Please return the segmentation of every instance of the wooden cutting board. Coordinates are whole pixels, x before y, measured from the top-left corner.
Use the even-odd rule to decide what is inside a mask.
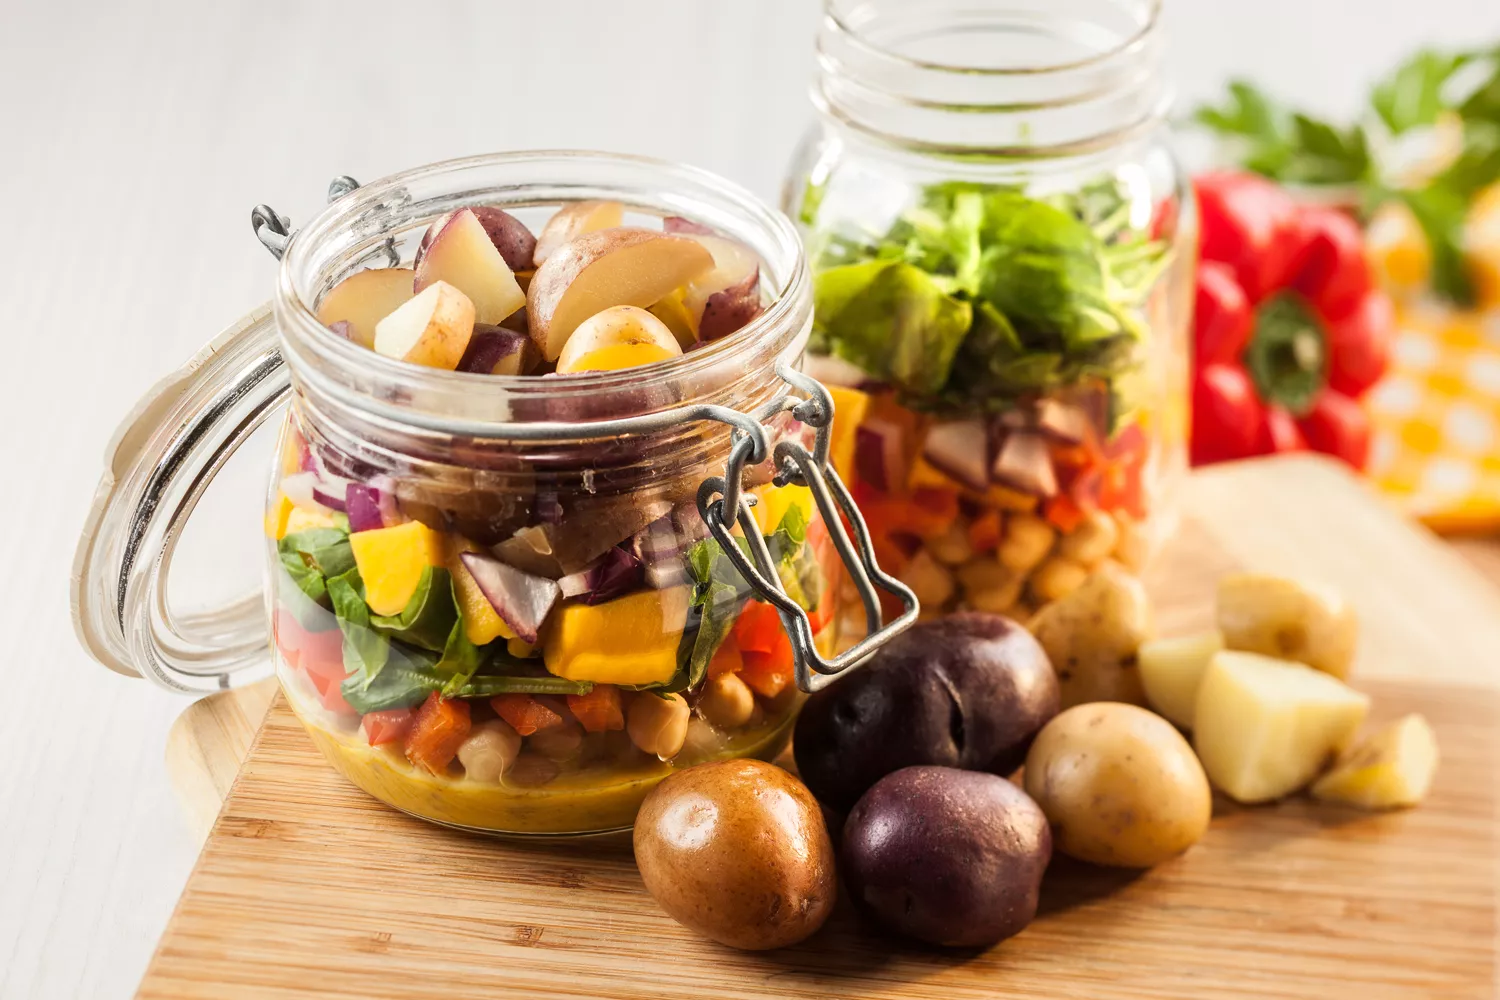
[[[1209,621],[1214,581],[1223,571],[1242,567],[1322,577],[1346,591],[1362,614],[1364,639],[1356,681],[1375,697],[1377,720],[1421,710],[1437,729],[1444,759],[1431,799],[1415,811],[1375,816],[1298,800],[1253,810],[1218,801],[1209,837],[1185,856],[1146,873],[1105,871],[1057,859],[1048,875],[1040,917],[1025,933],[986,952],[945,952],[915,946],[878,933],[843,900],[828,927],[802,946],[768,954],[741,954],[695,937],[656,908],[634,870],[628,842],[514,843],[460,834],[395,813],[351,787],[325,765],[282,702],[272,704],[141,986],[140,996],[237,998],[674,997],[1188,998],[1491,997],[1496,991],[1496,768],[1500,761],[1500,599],[1472,568],[1432,536],[1409,526],[1340,470],[1313,458],[1210,470],[1191,479],[1183,526],[1152,576],[1162,632],[1171,633]]]

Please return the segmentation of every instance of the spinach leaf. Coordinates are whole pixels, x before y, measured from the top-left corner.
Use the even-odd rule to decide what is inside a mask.
[[[305,564],[327,578],[338,577],[353,568],[355,564],[348,538],[348,531],[335,527],[310,529],[285,536],[278,543],[278,553],[286,565],[289,555],[299,555]]]
[[[360,714],[391,709],[412,707],[422,702],[433,692],[443,690],[445,680],[434,670],[431,655],[424,651],[406,648],[392,648],[389,661],[375,678],[363,682],[355,675],[344,680],[341,691],[346,700]]]
[[[346,700],[350,688],[363,692],[381,673],[390,661],[392,653],[391,642],[371,628],[371,617],[363,596],[363,585],[356,568],[345,574],[328,580],[328,592],[343,635],[343,658],[348,677],[344,683]]]
[[[549,675],[523,676],[479,674],[455,690],[450,696],[468,698],[492,697],[496,695],[513,693],[567,695],[572,694],[580,695],[589,693],[595,684],[589,681],[576,681]]]
[[[300,553],[292,552],[279,553],[279,561],[283,570],[297,591],[304,595],[310,603],[321,606],[327,599],[326,581],[322,573],[309,565]],[[294,606],[293,611],[299,620],[303,620],[302,614],[298,613],[298,608]]]
[[[834,353],[877,377],[918,395],[939,392],[949,376],[953,360],[972,320],[971,305],[946,293],[932,275],[904,261],[875,260],[828,269],[815,280],[815,336],[825,353]]]
[[[383,634],[434,652],[442,652],[446,647],[455,624],[459,618],[452,590],[451,576],[446,568],[429,566],[424,569],[415,592],[402,612],[393,616],[375,616],[370,619],[371,625]]]
[[[448,678],[444,691],[445,695],[453,696],[453,692],[463,687],[479,670],[483,661],[483,651],[469,640],[462,621],[458,620],[453,625],[440,657],[434,666],[435,672]]]

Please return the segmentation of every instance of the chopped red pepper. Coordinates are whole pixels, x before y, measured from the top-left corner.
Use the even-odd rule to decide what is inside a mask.
[[[490,703],[495,712],[522,736],[528,736],[540,730],[559,724],[563,721],[561,716],[529,694],[502,694],[492,698]]]
[[[459,747],[468,736],[471,729],[470,707],[466,701],[443,698],[434,691],[417,711],[405,740],[405,756],[414,764],[436,775],[444,772],[456,755]]]
[[[367,713],[361,720],[361,726],[370,745],[375,746],[404,739],[412,724],[413,714],[411,709],[402,708]]]
[[[1361,468],[1368,457],[1368,421],[1356,400],[1385,374],[1394,319],[1389,300],[1373,283],[1357,223],[1333,208],[1298,205],[1277,185],[1254,175],[1219,173],[1200,177],[1196,183],[1203,214],[1203,259],[1197,274],[1195,335],[1198,357],[1193,393],[1192,460],[1199,464],[1309,447],[1335,455]]]
[[[622,730],[625,724],[622,708],[622,702],[618,687],[611,684],[596,684],[587,694],[566,696],[569,709],[585,730],[591,733]]]

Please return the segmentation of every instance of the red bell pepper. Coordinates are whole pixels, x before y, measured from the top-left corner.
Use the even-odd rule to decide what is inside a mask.
[[[1362,469],[1368,457],[1369,421],[1357,400],[1382,377],[1387,367],[1394,317],[1389,299],[1373,282],[1358,224],[1331,207],[1299,205],[1282,189],[1260,176],[1217,172],[1195,181],[1202,215],[1202,256],[1196,279],[1194,414],[1191,449],[1194,465],[1309,448],[1335,455]]]

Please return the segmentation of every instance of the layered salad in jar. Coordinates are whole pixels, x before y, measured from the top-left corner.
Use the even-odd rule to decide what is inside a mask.
[[[912,188],[904,208],[872,227],[866,204],[836,204],[810,184],[799,207],[815,269],[815,327],[804,369],[831,387],[845,432],[836,464],[851,488],[876,542],[878,560],[918,594],[925,618],[962,608],[1024,617],[1072,591],[1107,560],[1139,571],[1150,549],[1169,467],[1180,464],[1185,420],[1179,337],[1182,325],[1173,291],[1175,201],[1151,207],[1110,176],[1077,190],[1035,195],[1018,186],[953,181]]]
[[[285,696],[321,749],[354,782],[391,805],[432,820],[475,829],[523,833],[582,833],[628,826],[644,793],[674,769],[714,758],[779,754],[798,701],[791,644],[773,607],[756,599],[704,525],[693,499],[704,477],[723,474],[723,460],[657,471],[637,455],[631,481],[651,488],[612,489],[609,467],[551,468],[458,439],[435,463],[368,454],[293,406],[265,521],[274,550],[274,642]],[[682,218],[630,218],[618,202],[564,204],[536,233],[496,206],[474,205],[438,218],[423,235],[410,264],[357,271],[323,294],[315,313],[331,332],[397,362],[489,376],[547,379],[660,365],[739,331],[768,305],[757,258],[747,247]],[[833,649],[836,554],[805,487],[773,485],[769,467],[759,467],[746,484],[783,588],[809,613],[821,649]],[[775,432],[811,441],[811,431],[784,415]]]

